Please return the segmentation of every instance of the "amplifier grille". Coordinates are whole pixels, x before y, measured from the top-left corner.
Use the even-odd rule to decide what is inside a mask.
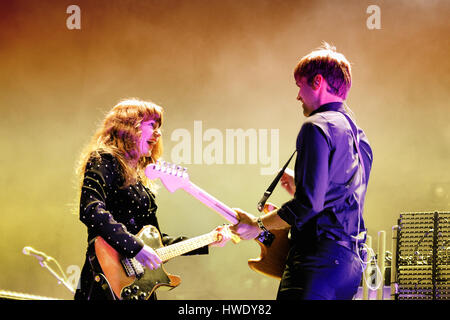
[[[397,261],[396,286],[395,298],[399,300],[445,300],[450,299],[450,245],[449,241],[450,237],[450,213],[446,212],[420,212],[416,213],[402,213],[398,221]]]

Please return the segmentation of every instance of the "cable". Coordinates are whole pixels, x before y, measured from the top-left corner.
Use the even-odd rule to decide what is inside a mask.
[[[362,243],[363,250],[366,250],[367,255],[371,254],[367,262],[362,259],[359,252],[359,241],[362,236],[360,233],[360,227],[362,211],[361,208],[361,198],[358,204],[358,210],[359,208],[358,217],[357,232],[357,236],[350,236],[356,240],[355,251],[361,264],[362,269],[363,273],[363,278],[367,285],[371,290],[377,290],[381,285],[384,279],[382,279],[382,274],[380,269],[377,263],[376,256],[372,248],[371,248],[364,243]],[[376,271],[376,275],[375,279],[380,281],[375,281],[375,287],[372,287],[365,275],[365,270],[368,264],[372,264],[371,263],[373,259],[375,265]],[[366,231],[364,231],[363,234],[366,235]],[[361,176],[361,180],[363,179]]]
[[[362,243],[363,248],[368,255],[370,252],[371,256],[367,262],[362,259],[359,252],[359,240],[366,238],[366,229],[360,235],[360,228],[362,212],[361,204],[363,196],[362,192],[359,198],[358,205],[358,218],[357,231],[356,236],[350,236],[356,240],[355,244],[355,251],[361,264],[362,269],[363,273],[363,278],[369,288],[373,290],[377,290],[380,286],[384,279],[382,279],[382,274],[380,269],[377,263],[375,253],[374,255],[373,249],[368,247],[365,243]],[[365,170],[363,161],[361,153],[359,147],[359,141],[357,137],[358,132],[353,132],[353,127],[352,129],[354,141],[358,154],[359,161],[358,164],[358,168],[361,173],[360,178],[360,182],[361,186],[364,186]],[[379,279],[378,284],[375,280],[376,285],[373,288],[368,281],[365,276],[365,269],[372,260],[374,261],[376,268],[376,279]],[[345,104],[346,109],[353,114],[350,108]],[[352,123],[348,117],[346,117],[352,127]],[[357,187],[354,192],[359,189]]]

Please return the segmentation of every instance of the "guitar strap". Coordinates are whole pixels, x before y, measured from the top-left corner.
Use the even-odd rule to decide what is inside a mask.
[[[288,165],[297,151],[296,149],[291,156],[279,172],[275,178],[267,189],[264,193],[261,199],[258,203],[257,207],[258,211],[262,212],[264,208],[264,206],[266,202],[271,195],[276,186],[281,178]]]
[[[363,183],[367,181],[363,159],[359,146],[359,139],[356,137],[359,137],[358,132],[356,126],[348,114],[341,112],[345,117],[348,121],[351,127],[352,134],[355,145],[358,155],[359,159],[359,163],[361,170],[362,174],[361,183]],[[358,202],[358,208],[359,206],[358,215],[359,219],[363,218],[362,217],[361,198]],[[356,236],[352,236],[352,238],[356,239],[357,243],[358,241],[360,236],[359,232],[361,232],[359,222],[358,224],[358,234]],[[366,238],[366,231],[368,230],[364,229],[366,230],[362,230],[364,238],[362,242],[365,242]]]
[[[365,180],[365,170],[362,157],[359,146],[359,139],[357,139],[358,135],[358,133],[356,127],[354,123],[348,115],[347,113],[341,112],[341,114],[343,114],[348,121],[352,129],[352,134],[355,144],[358,155],[360,161],[363,180]]]

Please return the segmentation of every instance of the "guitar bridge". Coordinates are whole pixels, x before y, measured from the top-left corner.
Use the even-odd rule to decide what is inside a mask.
[[[268,231],[264,231],[258,236],[258,240],[266,246],[269,247],[272,243],[274,241],[275,237],[273,234]]]
[[[141,264],[134,258],[130,259],[126,258],[125,259],[121,259],[121,263],[128,277],[135,276],[139,279],[144,273],[144,270]]]

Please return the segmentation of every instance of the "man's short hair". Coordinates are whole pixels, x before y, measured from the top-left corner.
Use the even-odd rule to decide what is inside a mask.
[[[302,77],[306,77],[307,83],[311,85],[314,78],[317,74],[321,74],[327,82],[329,88],[329,92],[345,100],[351,87],[351,68],[350,63],[343,54],[336,52],[336,48],[323,41],[323,45],[302,58],[301,59],[294,70],[294,76],[297,81]]]

